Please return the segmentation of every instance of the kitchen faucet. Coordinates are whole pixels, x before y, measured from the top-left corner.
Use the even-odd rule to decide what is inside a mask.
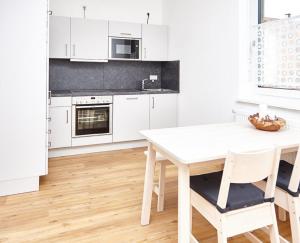
[[[145,88],[145,81],[148,81],[148,79],[143,79],[142,82],[142,90],[146,89]]]
[[[157,75],[150,75],[150,79],[143,79],[142,82],[142,90],[145,90],[145,81],[146,81],[150,80],[153,84],[155,81],[156,79],[157,81]]]

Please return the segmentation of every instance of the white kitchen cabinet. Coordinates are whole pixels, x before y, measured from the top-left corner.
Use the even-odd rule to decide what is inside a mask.
[[[109,36],[119,37],[130,38],[141,38],[141,29],[142,25],[140,24],[135,23],[131,23],[115,21],[110,21],[109,24]]]
[[[118,96],[114,96],[113,119],[113,142],[121,142],[126,141],[139,140],[143,139],[143,138],[139,131],[149,129],[149,95],[122,95]]]
[[[96,60],[104,60],[108,59],[108,21],[102,20],[95,20],[79,18],[71,18],[71,59]]]
[[[52,58],[62,58],[69,59],[70,57],[70,17],[53,16],[49,16],[49,57]]]
[[[154,95],[150,95],[150,129],[168,128],[177,126],[177,94],[152,94]]]
[[[166,61],[168,58],[168,27],[166,26],[154,25],[142,25],[142,59],[148,61]]]
[[[49,123],[49,148],[51,149],[58,148],[71,147],[72,140],[71,119],[71,106],[50,106],[49,111],[49,118],[50,116]]]

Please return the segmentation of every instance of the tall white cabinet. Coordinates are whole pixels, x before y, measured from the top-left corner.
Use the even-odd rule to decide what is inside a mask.
[[[49,21],[49,56],[50,58],[54,58],[69,59],[70,57],[70,17],[54,16],[50,16]]]
[[[47,115],[47,49],[48,4],[47,0],[14,0],[1,2],[0,13],[1,18],[0,27],[1,39],[0,37],[1,55],[0,64],[1,68],[0,89],[1,118],[0,127],[0,155],[1,159],[0,168],[0,196],[25,192],[34,191],[39,189],[39,176],[43,175],[47,173],[47,123],[46,119]]]
[[[104,60],[108,59],[108,21],[102,20],[95,20],[79,18],[71,18],[71,59],[76,59],[99,60]]]
[[[168,59],[168,27],[166,26],[154,25],[149,25],[143,24],[142,27],[142,59],[148,61],[167,61]]]

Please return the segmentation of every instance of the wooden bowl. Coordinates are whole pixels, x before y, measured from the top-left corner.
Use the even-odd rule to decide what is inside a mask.
[[[273,131],[278,131],[282,128],[286,126],[286,122],[284,119],[277,117],[274,118],[276,119],[270,119],[269,115],[263,118],[259,118],[259,113],[255,113],[257,114],[251,115],[247,118],[250,122],[256,129],[266,131],[270,131],[275,132]]]

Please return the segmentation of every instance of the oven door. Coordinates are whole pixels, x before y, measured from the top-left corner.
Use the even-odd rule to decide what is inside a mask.
[[[109,58],[112,59],[125,59],[140,60],[141,58],[141,40],[139,39],[126,39],[122,38],[110,37],[109,44]]]
[[[112,134],[112,104],[106,105],[74,105],[73,108],[72,131],[72,137],[93,136],[105,135]]]

